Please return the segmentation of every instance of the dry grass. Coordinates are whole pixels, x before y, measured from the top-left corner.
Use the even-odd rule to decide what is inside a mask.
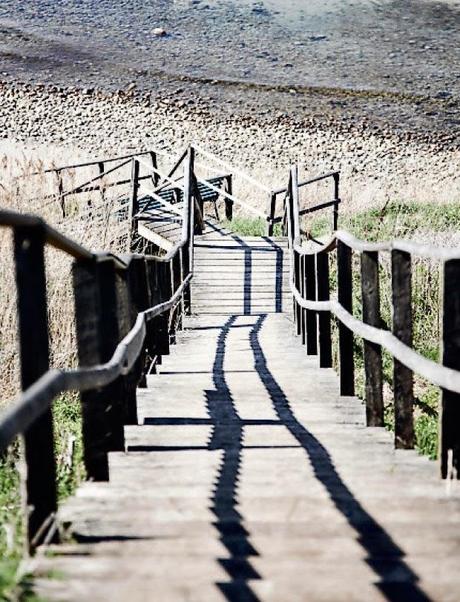
[[[63,219],[61,207],[56,196],[57,182],[55,174],[29,175],[53,164],[53,158],[49,157],[46,163],[40,160],[4,155],[0,160],[2,177],[0,191],[0,207],[16,211],[38,214],[57,229],[90,249],[99,250],[103,249],[118,253],[125,251],[126,225],[114,219],[113,209],[117,207],[121,198],[127,198],[128,187],[105,189],[103,198],[99,191],[69,197],[66,202],[67,217]],[[72,259],[66,254],[47,247],[45,255],[46,260],[48,314],[50,334],[51,365],[57,367],[69,367],[75,364],[76,352],[74,326],[74,311],[71,274]],[[0,229],[0,250],[2,258],[0,265],[0,362],[2,369],[0,376],[1,404],[7,403],[18,391],[18,361],[16,293],[13,251],[13,238],[11,228]],[[95,176],[94,167],[77,170],[72,170],[64,175],[64,190],[70,189]],[[127,176],[126,169],[122,178]]]

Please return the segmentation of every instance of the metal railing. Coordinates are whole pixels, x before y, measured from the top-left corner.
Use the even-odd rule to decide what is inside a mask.
[[[26,492],[26,506],[31,509],[27,519],[27,537],[31,551],[44,541],[57,541],[58,535],[54,519],[57,509],[56,470],[52,416],[52,405],[57,396],[66,391],[79,391],[81,396],[83,447],[87,478],[95,480],[108,480],[108,451],[124,450],[124,424],[137,424],[136,387],[141,386],[153,359],[168,354],[170,341],[181,322],[183,314],[190,311],[190,283],[193,273],[192,259],[196,201],[193,191],[193,149],[189,149],[184,158],[182,226],[180,239],[165,257],[131,254],[119,257],[106,253],[94,253],[56,231],[38,217],[0,211],[0,226],[13,228],[19,327],[21,382],[23,392],[0,418],[0,451],[4,451],[19,435],[23,435],[27,469]],[[72,269],[79,367],[73,370],[50,369],[44,248],[49,244],[73,257]]]
[[[338,320],[338,351],[341,395],[352,397],[355,393],[355,370],[354,337],[362,337],[364,345],[365,398],[367,426],[384,426],[382,348],[393,356],[393,380],[395,427],[395,447],[411,449],[415,443],[413,408],[414,404],[413,372],[442,389],[440,417],[440,468],[443,479],[455,471],[460,479],[460,340],[458,336],[460,325],[460,249],[444,249],[406,241],[371,243],[359,240],[346,232],[336,230],[328,242],[319,247],[306,247],[301,244],[299,223],[298,172],[295,166],[290,174],[287,196],[287,220],[291,262],[290,282],[294,305],[294,315],[298,333],[306,345],[308,354],[319,355],[319,366],[332,367],[331,315]],[[411,264],[413,255],[440,261],[443,268],[442,365],[430,360],[414,350],[412,342],[412,325]],[[381,315],[379,276],[379,256],[382,252],[391,254],[393,324],[391,331],[384,328]],[[359,253],[361,270],[362,320],[353,316],[353,287],[352,252]],[[330,298],[330,256],[335,256],[337,299]]]

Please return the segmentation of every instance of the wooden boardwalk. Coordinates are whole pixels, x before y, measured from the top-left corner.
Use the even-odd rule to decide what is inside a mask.
[[[289,286],[289,255],[286,238],[244,237],[214,229],[207,234],[195,237],[195,275],[192,285],[192,294],[194,310],[198,314],[213,313],[242,314],[291,312],[292,308],[292,299]]]
[[[365,406],[355,397],[340,397],[338,379],[333,369],[319,369],[317,358],[306,355],[288,315],[258,305],[244,306],[245,278],[232,291],[233,301],[212,315],[201,311],[185,320],[184,329],[156,374],[148,377],[147,388],[138,390],[139,426],[125,426],[127,451],[110,453],[110,482],[85,483],[60,510],[60,521],[69,526],[74,541],[50,549],[55,553],[36,557],[37,592],[47,600],[104,602],[179,601],[321,601],[428,600],[457,601],[460,588],[460,497],[455,490],[448,496],[435,464],[411,451],[393,450],[393,435],[382,428],[365,427]],[[212,254],[224,255],[222,239],[211,235],[197,240],[194,290],[198,310],[206,308]],[[271,240],[228,242],[234,255],[229,272],[241,277],[245,246],[264,248]],[[276,259],[270,263],[272,281],[282,265]],[[225,267],[215,288],[225,294]]]

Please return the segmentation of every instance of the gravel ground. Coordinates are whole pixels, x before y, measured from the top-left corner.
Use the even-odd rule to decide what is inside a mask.
[[[247,170],[266,184],[275,187],[286,184],[289,165],[299,162],[309,175],[333,168],[342,170],[344,209],[379,204],[390,200],[449,201],[460,200],[460,184],[458,173],[460,151],[437,142],[422,143],[390,132],[375,134],[350,128],[347,132],[340,120],[324,125],[313,120],[293,121],[284,116],[275,118],[217,114],[204,105],[186,105],[166,99],[159,101],[144,93],[107,93],[23,84],[2,84],[0,88],[0,131],[4,141],[1,147],[7,156],[20,146],[29,149],[39,147],[44,162],[68,163],[71,156],[97,157],[153,148],[177,152],[192,141],[196,141],[223,158]]]
[[[380,134],[397,133],[409,140],[440,143],[457,149],[460,130],[460,52],[460,0],[308,0],[231,0],[61,0],[4,0],[0,5],[0,76],[3,80],[115,91],[135,83],[138,89],[149,93],[154,101],[206,109],[218,117],[250,115],[268,120],[285,119],[302,127],[307,122],[342,130],[347,136],[350,130]],[[165,35],[154,35],[158,28]]]

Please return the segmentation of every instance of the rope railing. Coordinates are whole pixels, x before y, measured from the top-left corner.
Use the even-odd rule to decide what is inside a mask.
[[[460,341],[457,335],[460,323],[460,249],[438,248],[418,242],[399,240],[380,242],[363,241],[344,231],[338,230],[320,247],[304,247],[300,237],[300,217],[297,179],[298,171],[294,166],[290,174],[287,203],[287,220],[290,255],[290,281],[297,332],[307,347],[307,353],[319,355],[320,367],[332,367],[331,314],[337,319],[339,332],[338,351],[341,395],[355,395],[354,337],[361,337],[364,345],[365,396],[367,423],[371,426],[384,426],[382,348],[393,357],[393,385],[395,420],[395,446],[401,448],[413,448],[415,444],[413,372],[442,390],[440,425],[440,461],[442,478],[446,478],[452,468],[460,479],[460,422],[457,417],[460,400]],[[441,262],[443,270],[442,345],[442,363],[435,362],[412,348],[412,273],[411,264],[413,256]],[[391,297],[393,322],[391,331],[382,327],[379,282],[379,253],[389,253],[391,257]],[[353,275],[352,252],[358,253],[361,261],[362,320],[353,315]],[[336,298],[331,298],[329,262],[333,252],[336,259]],[[452,457],[452,466],[448,465],[448,457]]]
[[[107,253],[92,252],[54,229],[39,217],[19,214],[9,211],[0,211],[0,226],[13,228],[14,236],[22,392],[0,418],[0,452],[4,453],[18,435],[24,435],[25,456],[29,478],[26,482],[26,505],[32,509],[27,519],[27,537],[31,551],[51,536],[48,526],[57,509],[56,468],[52,422],[53,400],[67,391],[80,391],[83,425],[84,460],[88,478],[95,480],[108,480],[107,453],[124,449],[124,424],[137,424],[136,387],[145,376],[153,359],[169,353],[170,340],[181,323],[184,313],[190,312],[190,284],[193,273],[193,240],[196,200],[192,197],[193,149],[188,149],[184,173],[181,237],[166,256],[130,254],[120,257]],[[49,341],[44,250],[46,243],[70,255],[74,260],[72,266],[79,368],[70,370],[51,369],[49,365]],[[59,537],[54,529],[52,538]]]

